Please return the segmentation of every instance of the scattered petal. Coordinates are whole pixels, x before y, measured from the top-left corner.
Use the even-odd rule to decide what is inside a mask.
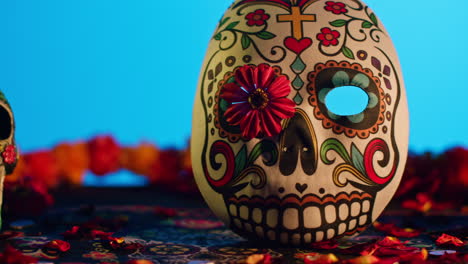
[[[46,248],[59,250],[61,252],[65,252],[69,250],[70,249],[70,245],[68,242],[61,240],[52,240],[44,245],[43,247]]]
[[[315,242],[311,244],[311,247],[315,249],[326,249],[324,250],[334,249],[338,247],[338,243],[334,240],[324,240],[326,241]]]
[[[4,251],[0,253],[0,263],[5,264],[28,264],[37,263],[38,261],[37,259],[29,256],[23,255],[23,253],[9,245],[7,245],[4,250]]]
[[[439,246],[446,246],[450,247],[451,246],[460,247],[465,245],[463,241],[456,237],[448,235],[444,233],[445,234],[440,235],[436,241],[436,244]]]
[[[172,208],[168,208],[160,206],[156,206],[155,209],[155,214],[158,216],[169,217],[173,217],[177,215],[177,214],[176,210]]]

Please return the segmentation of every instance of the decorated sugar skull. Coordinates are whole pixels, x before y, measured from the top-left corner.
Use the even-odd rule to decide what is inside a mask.
[[[228,226],[244,237],[291,245],[298,245],[357,234],[377,218],[394,194],[401,178],[407,153],[408,129],[408,117],[405,92],[397,56],[387,32],[374,13],[363,3],[357,0],[326,1],[322,0],[238,0],[233,3],[221,19],[211,39],[202,70],[194,106],[192,140],[192,161],[197,183],[208,205]],[[330,110],[326,102],[327,95],[337,87],[356,86],[367,95],[365,110],[352,115],[339,115]]]
[[[0,151],[1,155],[0,160],[0,207],[1,209],[3,194],[3,184],[5,176],[12,173],[16,165],[18,158],[18,154],[15,143],[14,136],[15,127],[13,115],[11,108],[3,93],[0,90]],[[0,228],[1,226],[1,217],[0,219]]]

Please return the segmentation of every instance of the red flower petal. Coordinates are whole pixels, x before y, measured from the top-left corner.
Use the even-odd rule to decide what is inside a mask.
[[[28,264],[37,263],[38,259],[28,256],[22,254],[22,252],[14,248],[8,244],[2,253],[0,253],[0,263],[5,264]]]
[[[259,133],[261,129],[260,128],[260,121],[258,117],[258,111],[253,110],[247,113],[246,117],[242,120],[240,124],[242,132],[242,136],[248,139],[251,139],[257,136],[258,136]]]
[[[251,109],[251,108],[248,103],[240,103],[238,104],[234,104],[229,107],[224,114],[225,117],[228,122],[232,125],[236,125],[240,124],[240,122]]]
[[[270,87],[272,88],[268,89],[268,91],[271,100],[272,99],[283,97],[286,97],[290,92],[291,91],[290,82],[285,76],[279,76],[271,83]]]
[[[334,30],[332,31],[331,32],[331,33],[334,38],[338,38],[340,35],[340,33],[338,31]]]
[[[247,93],[243,90],[236,84],[232,83],[228,83],[223,86],[223,89],[221,95],[219,96],[227,101],[227,102],[232,103],[247,101],[248,97],[248,93]]]
[[[255,89],[254,83],[255,85],[257,82],[256,78],[256,74],[254,74],[254,70],[252,66],[248,65],[245,65],[241,67],[235,72],[235,79],[238,84],[249,92],[250,92]]]
[[[304,264],[329,264],[338,262],[340,260],[333,254],[324,254],[314,253],[310,253],[305,255],[303,260],[304,262]]]
[[[258,66],[257,77],[257,83],[258,81],[257,87],[261,88],[265,88],[269,87],[275,76],[275,74],[273,68],[265,64],[261,64]]]
[[[262,20],[256,20],[255,23],[257,26],[260,26],[264,24],[265,22]]]
[[[465,245],[463,241],[456,237],[448,235],[444,233],[441,235],[440,235],[436,241],[436,244],[439,246],[453,246],[460,247]]]
[[[269,115],[267,111],[262,111],[258,114],[260,119],[261,129],[264,133],[264,136],[269,137],[271,137],[278,134],[281,129],[281,125]],[[278,131],[278,127],[279,125],[279,129]]]
[[[334,249],[338,247],[338,243],[334,240],[324,240],[326,241],[316,242],[311,244],[311,247],[315,249],[326,249],[324,250]]]
[[[291,100],[287,98],[277,98],[279,99],[272,100],[268,107],[272,114],[277,116],[281,118],[282,119],[289,118],[293,116],[295,112],[295,103]]]
[[[373,224],[376,230],[382,231],[390,235],[398,237],[402,237],[409,238],[418,236],[421,234],[421,230],[418,230],[410,228],[402,228],[398,227],[394,224],[385,224],[377,222]]]
[[[329,34],[333,31],[329,28],[327,26],[326,28],[322,28],[321,31],[323,34]]]
[[[262,9],[258,9],[253,12],[258,15],[263,15],[265,11]]]
[[[68,242],[61,240],[52,240],[44,245],[43,247],[46,248],[59,250],[61,252],[65,252],[69,250],[70,249],[70,245]]]
[[[264,109],[261,115],[262,119],[262,123],[264,124],[266,133],[266,136],[270,137],[276,135],[278,135],[281,130],[281,120],[279,117],[275,116],[272,115],[270,109]]]
[[[159,216],[169,217],[173,217],[177,215],[177,214],[176,210],[172,208],[168,208],[160,206],[156,206],[155,209],[155,214]]]
[[[317,39],[321,41],[326,41],[325,36],[325,34],[320,33],[318,34],[317,35]]]

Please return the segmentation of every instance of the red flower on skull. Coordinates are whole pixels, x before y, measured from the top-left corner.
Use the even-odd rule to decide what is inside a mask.
[[[335,30],[331,30],[331,29],[327,27],[321,29],[321,33],[317,34],[317,39],[322,42],[320,43],[325,46],[329,46],[331,45],[336,46],[338,43],[338,38],[340,37],[340,33],[339,32]]]
[[[15,146],[12,145],[7,145],[2,153],[2,156],[5,163],[10,164],[12,164],[16,162],[16,159],[17,155]]]
[[[286,97],[290,92],[290,81],[283,75],[277,75],[272,67],[265,64],[261,64],[257,66],[245,65],[237,69],[234,74],[234,82],[230,82],[225,84],[220,96],[230,104],[224,115],[227,121],[233,126],[240,125],[243,138],[250,139],[257,137],[267,136],[269,137],[277,135],[281,130],[281,120],[294,116],[295,110],[295,103]]]
[[[345,4],[340,2],[328,1],[326,3],[325,10],[329,11],[335,14],[341,14],[346,13],[349,11],[345,8]]]
[[[255,26],[253,25],[259,26],[264,25],[267,19],[268,20],[270,17],[270,15],[266,14],[264,9],[258,9],[246,15],[245,18],[248,20],[247,23],[248,26]]]

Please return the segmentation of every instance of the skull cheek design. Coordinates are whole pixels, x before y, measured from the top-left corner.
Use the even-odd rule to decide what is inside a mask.
[[[399,70],[391,44],[370,10],[358,1],[348,4],[339,3],[334,10],[330,1],[303,1],[291,4],[287,1],[244,1],[236,1],[221,21],[210,45],[195,103],[192,142],[192,158],[197,184],[209,205],[234,231],[246,237],[285,244],[298,245],[356,234],[376,219],[388,202],[398,186],[406,158],[407,138],[407,110]],[[356,86],[365,91],[369,99],[366,109],[361,113],[351,116],[338,116],[327,109],[324,99],[333,88],[348,85]],[[362,18],[358,24],[335,17],[348,12],[353,17],[364,16],[372,25],[366,25],[361,31],[349,32],[353,27],[363,26]],[[318,24],[298,31],[288,20],[299,17]],[[281,85],[286,79],[290,88],[286,96]],[[286,10],[296,15],[281,16]],[[257,74],[246,75],[247,69]],[[345,31],[342,24],[349,23]],[[295,104],[291,112],[291,101]]]
[[[16,147],[14,138],[15,126],[13,115],[11,108],[8,102],[2,92],[0,91],[0,153],[0,194],[3,192],[3,183],[5,176],[12,173],[15,167],[18,160],[19,155]],[[3,195],[0,195],[0,202],[0,207],[2,204],[2,199]],[[1,219],[0,224],[1,226]]]

